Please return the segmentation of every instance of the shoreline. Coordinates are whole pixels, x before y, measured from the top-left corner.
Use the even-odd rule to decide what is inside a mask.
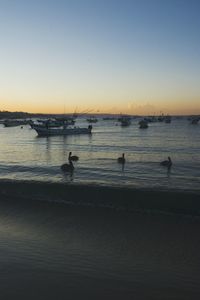
[[[127,188],[105,186],[74,184],[53,183],[49,182],[27,181],[0,180],[0,200],[29,201],[40,201],[69,204],[68,205],[99,207],[132,211],[141,211],[178,214],[200,216],[200,194],[196,192],[175,190],[168,191],[164,190]]]

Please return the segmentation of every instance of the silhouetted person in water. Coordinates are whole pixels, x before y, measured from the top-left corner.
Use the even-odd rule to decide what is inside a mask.
[[[123,164],[125,164],[125,157],[123,156],[125,156],[123,152],[122,157],[119,157],[118,159],[118,163]]]
[[[170,157],[168,157],[168,160],[163,161],[159,164],[161,165],[169,168],[172,166],[172,162]]]

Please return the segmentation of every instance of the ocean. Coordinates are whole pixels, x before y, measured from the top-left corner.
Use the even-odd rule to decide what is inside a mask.
[[[101,119],[93,126],[93,135],[40,137],[29,126],[5,128],[0,124],[0,294],[2,299],[10,300],[15,299],[49,299],[102,299],[129,300],[133,299],[146,300],[185,300],[190,299],[195,300],[200,298],[200,176],[199,140],[200,125],[191,125],[187,119],[173,117],[171,124],[161,123],[150,123],[148,129],[138,129],[138,119],[133,119],[130,127],[122,128],[113,120],[106,121]],[[70,151],[79,156],[79,161],[74,163],[75,169],[72,175],[61,172],[60,166],[68,160],[68,155]],[[165,160],[169,155],[174,163],[170,170],[160,165],[160,161]],[[126,160],[124,168],[116,160],[124,152]],[[77,119],[77,126],[89,126],[84,119]]]
[[[101,117],[93,127],[92,135],[42,137],[38,137],[36,132],[29,126],[5,128],[0,124],[0,179],[25,180],[35,180],[43,182],[58,182],[74,184],[91,184],[107,186],[133,187],[141,189],[148,188],[170,190],[185,190],[200,191],[200,157],[199,153],[200,145],[200,125],[191,125],[186,118],[177,118],[173,117],[171,123],[167,124],[162,122],[150,123],[148,129],[139,129],[137,118],[132,120],[132,124],[128,127],[122,127],[114,120],[105,121]],[[74,163],[75,169],[72,176],[61,171],[60,166],[68,160],[68,154],[71,150],[74,155],[79,155],[79,161]],[[170,170],[160,165],[161,161],[165,160],[169,155],[172,159],[173,165]],[[117,158],[125,153],[126,162],[124,168],[117,162]],[[89,126],[84,118],[79,118],[76,123],[76,126]]]

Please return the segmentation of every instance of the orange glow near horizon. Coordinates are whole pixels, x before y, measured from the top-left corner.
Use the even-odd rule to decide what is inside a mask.
[[[200,114],[200,99],[195,99],[189,103],[185,99],[185,101],[179,99],[175,101],[153,101],[149,102],[141,101],[123,101],[123,104],[120,103],[110,102],[99,104],[90,102],[89,100],[87,105],[76,105],[75,101],[69,104],[66,102],[64,105],[62,100],[61,102],[58,101],[49,101],[48,105],[46,100],[39,103],[29,102],[24,103],[19,101],[15,102],[10,101],[6,101],[0,104],[0,111],[20,111],[32,113],[56,114],[73,113],[75,112],[80,113],[90,113],[97,114],[101,113],[118,114],[145,115],[158,115],[161,113],[175,115],[185,115]]]

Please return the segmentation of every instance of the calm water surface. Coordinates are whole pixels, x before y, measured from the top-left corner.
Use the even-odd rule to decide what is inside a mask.
[[[187,119],[172,119],[172,124],[160,123],[150,123],[148,129],[142,130],[138,128],[138,119],[133,120],[131,126],[125,128],[116,125],[116,121],[106,121],[99,118],[99,122],[93,125],[93,135],[42,137],[38,138],[35,131],[28,126],[20,127],[5,128],[0,124],[0,178],[3,179],[32,180],[74,183],[88,183],[100,185],[123,186],[142,188],[177,189],[196,190],[200,190],[200,158],[199,154],[200,144],[200,125],[190,125]],[[59,166],[67,161],[69,151],[72,151],[74,155],[78,155],[80,159],[75,165],[75,170],[73,176],[62,173]],[[173,161],[173,165],[170,171],[160,165],[159,162],[167,158],[170,155]],[[117,162],[117,159],[124,151],[126,159],[124,170]],[[84,119],[78,119],[76,125],[81,127],[89,125]]]

